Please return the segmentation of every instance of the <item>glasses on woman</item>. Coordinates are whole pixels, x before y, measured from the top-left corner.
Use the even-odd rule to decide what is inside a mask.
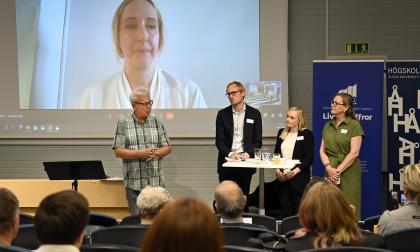
[[[335,101],[331,101],[331,105],[335,107],[338,105],[344,105],[342,106],[346,105],[343,103],[339,103]]]

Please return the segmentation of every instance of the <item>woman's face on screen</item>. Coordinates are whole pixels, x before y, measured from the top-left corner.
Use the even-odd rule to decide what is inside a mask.
[[[159,46],[159,26],[157,13],[152,5],[148,2],[144,0],[135,0],[128,4],[124,9],[120,18],[119,37],[120,46],[126,63],[134,67],[144,70],[154,66]]]

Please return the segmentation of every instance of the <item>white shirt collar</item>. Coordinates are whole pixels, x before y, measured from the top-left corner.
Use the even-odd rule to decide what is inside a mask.
[[[246,109],[246,103],[244,103],[244,105],[241,111],[240,112],[236,112],[233,107],[232,105],[232,112],[235,114],[239,114],[243,113]]]

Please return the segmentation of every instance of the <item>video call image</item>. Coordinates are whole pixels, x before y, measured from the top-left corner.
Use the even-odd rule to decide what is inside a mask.
[[[129,4],[118,19],[120,24],[116,30],[119,46],[113,37],[113,18],[122,0],[16,0],[20,109],[130,109],[131,105],[128,99],[137,76],[151,79],[150,89],[155,108],[162,109],[220,108],[226,106],[228,100],[224,96],[226,84],[233,80],[242,81],[248,88],[248,102],[258,107],[259,104],[275,104],[280,102],[280,82],[259,82],[259,0],[219,0],[205,1],[185,0],[182,5],[172,0],[156,0],[155,4],[161,15],[163,30],[159,32],[159,21],[156,12],[150,4]],[[144,16],[148,18],[146,38],[139,38],[141,29],[135,22]],[[133,40],[137,40],[137,49],[128,48]],[[144,50],[135,55],[131,50]],[[138,64],[142,64],[142,71],[132,71],[139,69]],[[133,29],[137,29],[137,35],[133,35]]]
[[[108,138],[113,136],[117,121],[133,113],[128,96],[138,84],[149,83],[153,104],[152,113],[163,122],[171,137],[213,137],[217,111],[229,105],[229,100],[226,96],[226,85],[232,81],[241,81],[246,88],[245,102],[260,110],[264,121],[263,136],[272,136],[282,124],[288,107],[287,45],[287,1],[231,0],[186,0],[182,2],[169,0],[153,0],[154,6],[146,1],[133,1],[118,11],[124,0],[1,0],[0,5],[0,31],[2,35],[0,82],[4,92],[0,92],[0,136],[14,138],[48,137],[55,138]],[[272,17],[270,11],[275,7],[283,14]],[[275,18],[276,29],[266,24]]]

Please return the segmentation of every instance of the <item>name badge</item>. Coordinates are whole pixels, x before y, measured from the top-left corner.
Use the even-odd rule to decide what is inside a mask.
[[[340,133],[341,132],[343,134],[347,134],[348,130],[346,129],[341,129]]]
[[[246,123],[248,123],[253,124],[254,122],[254,120],[252,119],[248,119],[250,118],[246,119]]]
[[[296,140],[298,141],[303,140],[304,140],[304,136],[297,136]]]

